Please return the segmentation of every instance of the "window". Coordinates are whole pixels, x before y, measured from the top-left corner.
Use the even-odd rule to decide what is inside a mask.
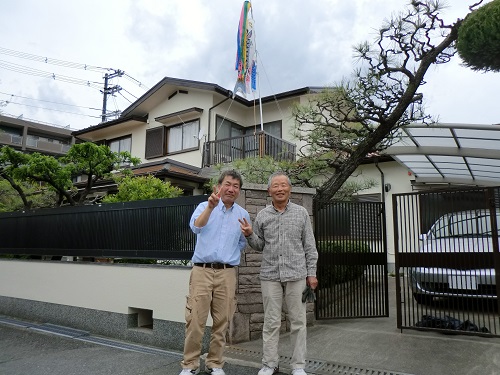
[[[280,121],[276,121],[265,123],[263,125],[264,132],[271,135],[271,137],[266,135],[266,139],[265,148],[266,149],[262,151],[267,155],[272,155],[275,159],[284,151],[282,141],[281,143],[282,125],[281,119]],[[246,138],[246,152],[248,156],[255,155],[257,154],[259,147],[256,139],[249,137],[251,138]],[[260,132],[260,124],[246,129],[246,134],[253,134],[255,131]]]
[[[240,136],[245,132],[243,127],[230,120],[217,116],[216,119],[216,137],[215,135],[216,140],[223,139]]]
[[[266,123],[263,124],[263,129],[265,132],[274,136],[277,138],[281,138],[282,136],[282,123],[280,119],[279,121],[275,121]],[[254,130],[260,131],[260,124],[257,124],[255,127],[247,128],[245,133],[248,134],[253,134]]]
[[[194,149],[199,147],[198,133],[199,135],[199,120],[193,121],[174,126],[168,128],[167,152],[172,153]]]
[[[107,144],[111,150],[111,151],[116,152],[123,152],[125,151],[131,153],[131,135],[130,135],[123,137],[110,140],[109,140]]]
[[[166,128],[163,126],[162,126],[146,130],[146,146],[145,155],[146,159],[148,159],[165,156],[166,154]]]

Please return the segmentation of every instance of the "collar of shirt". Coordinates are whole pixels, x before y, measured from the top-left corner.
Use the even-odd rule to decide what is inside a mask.
[[[282,211],[279,210],[275,207],[273,202],[271,202],[271,205],[274,210],[278,213],[284,212],[284,211],[288,210],[290,202],[290,201],[289,199],[286,205],[284,210]]]
[[[207,202],[201,203],[194,212],[190,222],[191,228],[197,235],[195,250],[192,261],[196,263],[207,263],[216,262],[234,265],[238,265],[240,261],[240,254],[246,244],[246,240],[241,231],[239,220],[245,218],[249,221],[250,219],[247,211],[235,203],[229,209],[220,200],[218,206],[213,210],[207,223],[204,227],[198,228],[194,226],[194,222],[207,206]]]
[[[223,199],[220,199],[218,204],[217,209],[219,209],[224,212],[228,211],[228,210],[232,211],[234,209],[235,205],[234,201],[232,205],[230,208],[228,208],[226,207],[222,200]]]

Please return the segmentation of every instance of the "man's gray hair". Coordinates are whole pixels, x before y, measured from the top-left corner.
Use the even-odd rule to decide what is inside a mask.
[[[270,175],[269,179],[268,180],[268,190],[271,186],[271,182],[274,177],[281,176],[285,176],[289,185],[292,186],[291,180],[290,179],[286,173],[281,171],[277,171]]]

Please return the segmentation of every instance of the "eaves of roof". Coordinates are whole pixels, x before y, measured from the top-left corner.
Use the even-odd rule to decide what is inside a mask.
[[[164,159],[160,161],[142,164],[132,168],[132,171],[135,176],[152,174],[158,177],[177,177],[185,180],[202,183],[206,182],[208,179],[199,175],[200,168],[173,160],[169,159]]]
[[[91,132],[96,130],[110,127],[122,124],[131,121],[136,121],[146,123],[147,121],[147,116],[143,116],[129,115],[131,116],[121,117],[115,120],[104,122],[97,125],[86,128],[79,130],[73,131],[72,134],[73,136],[77,136]]]
[[[235,101],[248,107],[254,106],[254,100],[248,100],[239,95],[235,95],[232,91],[224,88],[216,84],[204,82],[180,79],[169,77],[165,77],[131,105],[122,112],[122,116],[127,116],[157,92],[164,86],[167,85],[204,90],[214,92],[226,97],[233,97]],[[271,102],[275,100],[279,100],[306,94],[314,90],[317,90],[317,88],[304,87],[302,88],[264,97],[260,99],[263,103]]]
[[[223,88],[218,85],[204,82],[187,80],[169,77],[165,77],[155,85],[138,99],[128,107],[122,112],[122,116],[126,116],[132,112],[143,103],[146,101],[157,92],[165,85],[179,86],[179,87],[199,89],[208,91],[212,91],[220,94],[224,96],[228,96],[233,95],[231,91]]]

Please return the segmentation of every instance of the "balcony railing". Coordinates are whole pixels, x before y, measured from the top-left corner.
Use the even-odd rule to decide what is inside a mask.
[[[203,163],[204,168],[217,164],[228,163],[234,160],[255,157],[270,156],[274,159],[280,161],[294,161],[296,153],[296,145],[262,131],[255,134],[252,134],[212,141],[209,141],[204,144]]]
[[[48,152],[60,154],[66,154],[69,149],[72,145],[62,143],[55,141],[50,142],[50,141],[43,139],[39,139],[28,134],[26,143],[27,147],[45,152]]]
[[[0,144],[15,145],[22,145],[22,136],[16,135],[13,134],[0,132]]]

